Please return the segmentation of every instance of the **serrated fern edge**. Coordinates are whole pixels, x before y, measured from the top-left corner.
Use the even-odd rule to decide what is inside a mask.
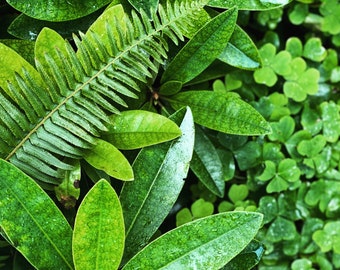
[[[28,71],[24,70],[21,75],[16,75],[16,82],[9,82],[7,92],[0,94],[1,115],[11,110],[10,114],[0,120],[0,130],[4,136],[0,144],[4,146],[1,154],[8,160],[35,179],[46,183],[59,184],[66,170],[72,170],[73,166],[67,163],[64,158],[80,159],[85,151],[95,144],[95,139],[101,132],[106,130],[107,119],[108,114],[120,112],[113,104],[126,105],[123,97],[135,97],[133,91],[139,91],[138,82],[146,83],[146,78],[151,76],[150,70],[156,72],[158,67],[152,61],[162,64],[167,55],[168,45],[168,38],[176,44],[183,39],[183,33],[197,12],[204,6],[206,1],[176,1],[172,6],[168,0],[165,10],[160,4],[157,13],[153,13],[151,23],[145,12],[141,11],[140,16],[133,12],[130,18],[125,20],[126,30],[122,29],[115,18],[106,22],[106,34],[109,39],[109,43],[104,43],[95,32],[89,32],[74,38],[78,50],[75,52],[67,42],[62,52],[57,51],[58,58],[54,59],[46,53],[44,63],[37,62],[37,69],[46,85],[42,88],[36,83]],[[115,25],[118,36],[111,34]]]

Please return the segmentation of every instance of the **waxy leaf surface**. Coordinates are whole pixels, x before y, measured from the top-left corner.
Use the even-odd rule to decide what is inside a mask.
[[[171,140],[181,135],[181,130],[173,121],[161,115],[147,111],[137,110],[123,111],[120,115],[112,115],[110,118],[111,125],[108,126],[108,132],[104,134],[103,139],[115,145],[117,148],[126,150],[140,148],[151,145]]]
[[[133,258],[129,262],[122,270],[143,269],[205,269],[216,270],[221,268],[244,249],[254,237],[261,225],[262,219],[262,215],[258,213],[238,212],[231,212],[211,216],[187,223],[163,235],[151,243],[140,252]]]
[[[0,226],[4,234],[9,241],[36,269],[73,269],[72,254],[71,248],[72,242],[72,229],[61,212],[48,195],[41,189],[36,182],[11,164],[3,160],[0,160]]]
[[[83,200],[78,210],[75,222],[72,245],[75,269],[84,270],[89,269],[93,270],[118,269],[123,254],[125,233],[123,215],[120,203],[117,195],[114,190],[106,180],[101,179],[92,187]]]
[[[226,133],[244,135],[256,135],[270,133],[271,129],[269,125],[265,120],[255,109],[235,95],[231,94],[223,95],[210,91],[187,91],[175,95],[168,99],[171,105],[176,109],[178,109],[184,106],[189,106],[193,113],[195,122],[212,129]]]
[[[120,195],[120,199],[124,214],[126,233],[126,245],[124,257],[124,261],[130,258],[149,242],[149,240],[159,227],[170,211],[176,200],[184,184],[184,179],[187,174],[192,156],[194,141],[194,127],[192,115],[190,109],[182,109],[170,118],[180,126],[183,135],[174,141],[143,148],[132,165],[135,173],[135,179],[133,182],[125,183]]]

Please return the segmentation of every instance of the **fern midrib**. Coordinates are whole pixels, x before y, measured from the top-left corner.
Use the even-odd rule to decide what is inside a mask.
[[[132,49],[142,43],[146,40],[155,36],[160,33],[170,25],[186,17],[191,10],[197,9],[200,7],[196,6],[187,10],[189,12],[184,12],[181,16],[177,17],[163,25],[159,29],[155,29],[152,33],[144,35],[142,39],[135,41],[135,43],[129,46],[115,57],[110,61],[94,75],[85,82],[82,85],[75,89],[73,93],[65,98],[65,99],[52,110],[32,129],[20,142],[8,155],[5,159],[7,161],[11,159],[15,154],[34,133],[45,124],[46,121],[51,118],[53,114],[57,112],[60,108],[81,91],[84,87],[88,85],[94,80],[98,78],[102,73],[116,62],[123,58],[124,55],[129,53]],[[202,8],[204,5],[202,3]]]

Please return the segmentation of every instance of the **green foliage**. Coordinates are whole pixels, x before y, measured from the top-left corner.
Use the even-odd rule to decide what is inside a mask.
[[[3,244],[0,260],[8,268],[26,269],[46,262],[57,253],[56,268],[99,269],[172,268],[197,269],[250,269],[257,264],[259,269],[338,269],[340,258],[337,218],[340,212],[340,165],[339,60],[340,32],[337,19],[340,14],[337,0],[310,0],[288,1],[132,1],[115,0],[109,5],[104,0],[94,9],[80,9],[73,13],[62,3],[46,15],[41,7],[30,11],[40,13],[39,21],[33,18],[34,14],[6,15],[8,4],[0,4],[0,124],[1,182],[3,195],[0,204],[14,203],[0,209]],[[31,176],[43,188],[55,191],[47,194],[23,172]],[[64,217],[48,197],[58,200]],[[27,229],[18,216],[28,218]],[[52,23],[47,16],[61,16]],[[48,217],[40,209],[47,209]]]
[[[1,160],[2,186],[1,206],[6,204],[6,211],[2,211],[0,223],[5,237],[15,248],[23,254],[34,267],[41,269],[118,269],[123,254],[125,237],[124,230],[123,208],[120,204],[118,197],[111,185],[105,180],[98,181],[89,191],[84,198],[78,210],[73,231],[60,211],[45,192],[30,178],[8,162]],[[169,232],[151,243],[124,266],[123,269],[135,269],[136,265],[154,268],[170,264],[174,267],[181,267],[218,269],[226,264],[249,244],[261,225],[262,215],[258,213],[235,212],[210,216],[187,224]],[[16,226],[25,218],[25,226]],[[183,248],[178,248],[179,244],[184,244]],[[9,213],[16,211],[16,216]],[[174,252],[164,252],[170,249]],[[25,190],[21,189],[24,184]],[[34,193],[34,197],[29,196]],[[25,201],[26,205],[21,204]]]

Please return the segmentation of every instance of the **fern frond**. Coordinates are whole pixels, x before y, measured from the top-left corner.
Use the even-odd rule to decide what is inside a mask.
[[[15,67],[5,80],[0,80],[0,86],[4,89],[0,93],[0,155],[36,179],[46,183],[59,184],[65,172],[74,168],[66,160],[82,158],[84,152],[95,144],[95,138],[107,130],[108,115],[120,112],[116,105],[126,107],[125,98],[137,98],[135,91],[140,91],[139,84],[146,82],[164,61],[167,56],[168,39],[177,44],[179,40],[183,40],[183,31],[194,19],[196,13],[205,5],[206,1],[195,1],[185,0],[171,4],[168,0],[165,8],[160,5],[157,13],[153,13],[152,22],[143,10],[139,16],[133,11],[130,17],[126,16],[123,22],[114,17],[106,15],[102,34],[90,29],[87,33],[73,37],[78,51],[73,50],[71,46],[52,30],[44,29],[38,38],[36,46],[36,71],[26,64],[21,68]],[[5,64],[10,65],[9,61]]]

